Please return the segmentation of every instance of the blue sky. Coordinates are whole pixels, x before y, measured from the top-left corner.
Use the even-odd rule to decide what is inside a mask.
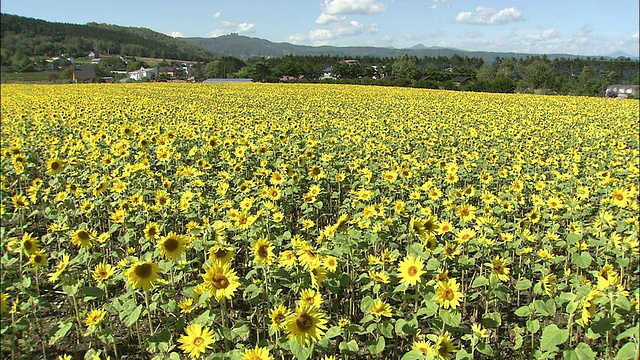
[[[262,0],[204,1],[196,0],[180,2],[175,0],[129,1],[118,0],[73,2],[53,0],[0,0],[2,12],[52,21],[82,24],[89,22],[95,22],[147,28],[173,36],[192,37],[207,37],[224,35],[232,32],[277,42],[288,42],[297,44],[346,46],[359,45],[404,48],[416,45],[449,47],[467,50],[501,51],[533,53],[562,53],[582,55],[608,55],[622,53],[638,57],[639,49],[639,0],[532,0],[510,1],[486,0],[476,2],[457,0]]]

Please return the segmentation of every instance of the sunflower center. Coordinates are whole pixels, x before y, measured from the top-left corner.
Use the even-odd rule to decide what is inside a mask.
[[[446,289],[445,289],[443,294],[443,298],[449,301],[454,299],[454,293],[452,289],[448,288]]]
[[[174,238],[167,238],[163,244],[164,249],[169,252],[172,252],[179,248],[179,242]]]
[[[26,250],[31,250],[33,247],[33,243],[30,241],[25,241],[23,245]]]
[[[411,276],[416,276],[418,270],[416,266],[411,266],[407,269],[407,273]]]
[[[150,264],[145,264],[147,263],[136,266],[134,272],[137,276],[144,279],[149,278],[152,274],[152,268]]]
[[[195,339],[194,337],[193,343],[195,346],[199,346],[204,343],[204,339],[201,337],[196,337]]]
[[[43,257],[40,255],[36,255],[34,258],[34,262],[37,263],[41,263],[43,261]]]
[[[54,170],[58,170],[60,168],[60,164],[57,162],[52,162],[51,165],[51,169]]]
[[[318,176],[320,173],[320,168],[316,167],[314,167],[311,172],[313,176]]]
[[[468,216],[469,214],[469,210],[467,209],[462,209],[461,211],[461,215],[464,216]]]
[[[257,252],[260,258],[267,258],[269,254],[268,253],[268,245],[263,245],[259,247]]]
[[[273,319],[275,323],[280,324],[286,319],[284,315],[282,314],[277,314]]]
[[[80,239],[82,241],[88,241],[90,238],[89,233],[83,230],[79,232],[78,233],[78,239]]]
[[[313,317],[307,314],[300,314],[296,319],[296,327],[302,331],[306,331],[312,328],[313,326]]]
[[[216,273],[213,277],[212,282],[213,286],[218,290],[225,289],[229,286],[229,281],[227,277],[224,274],[220,273]]]

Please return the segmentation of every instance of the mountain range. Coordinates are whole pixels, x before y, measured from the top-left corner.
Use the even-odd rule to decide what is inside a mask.
[[[419,44],[410,48],[399,49],[387,47],[359,46],[340,47],[332,46],[319,46],[297,45],[284,42],[276,43],[268,40],[240,35],[236,33],[210,38],[194,37],[181,38],[185,41],[201,48],[226,55],[240,58],[244,60],[254,56],[263,57],[280,57],[288,55],[328,55],[350,57],[364,57],[369,56],[383,58],[387,57],[392,58],[404,55],[416,56],[420,58],[425,57],[436,57],[441,56],[450,57],[454,55],[482,58],[485,62],[493,62],[497,57],[504,58],[524,58],[538,54],[531,54],[508,52],[467,51],[458,49],[438,47],[429,47]],[[573,59],[579,56],[566,54],[546,54],[549,59],[560,58]]]

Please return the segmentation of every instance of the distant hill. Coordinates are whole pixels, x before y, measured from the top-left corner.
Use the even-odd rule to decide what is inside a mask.
[[[8,66],[15,60],[20,60],[26,57],[42,56],[49,57],[64,55],[74,57],[86,56],[90,51],[97,51],[101,54],[118,54],[123,55],[196,61],[200,61],[220,56],[216,53],[188,43],[179,39],[144,28],[128,27],[113,25],[93,23],[88,23],[84,25],[52,22],[7,14],[1,14],[1,28],[2,66]]]
[[[363,57],[367,56],[384,58],[388,57],[392,58],[406,54],[421,57],[436,57],[441,56],[450,57],[455,54],[462,56],[481,58],[487,62],[493,62],[497,57],[506,58],[514,57],[518,59],[536,55],[523,53],[503,52],[469,51],[438,47],[429,47],[419,44],[411,48],[403,49],[380,47],[352,46],[348,47],[295,45],[288,43],[275,43],[267,40],[240,35],[236,33],[212,38],[183,38],[182,40],[199,47],[226,55],[240,58],[245,60],[252,56],[269,57],[281,57],[287,55],[333,55],[349,57]],[[579,56],[566,54],[547,54],[548,59],[560,58],[573,59]]]

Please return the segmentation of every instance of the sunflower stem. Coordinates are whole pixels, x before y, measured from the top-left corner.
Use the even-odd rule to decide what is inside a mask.
[[[227,299],[223,298],[220,303],[221,307],[221,320],[223,329],[225,329],[227,325],[226,322],[227,315],[226,300]],[[224,337],[225,351],[225,352],[229,353],[230,347],[229,341],[226,336],[222,336]]]
[[[153,336],[154,334],[154,330],[151,317],[151,310],[149,305],[148,292],[143,290],[145,302],[147,310],[148,319],[150,330],[150,335]]]

